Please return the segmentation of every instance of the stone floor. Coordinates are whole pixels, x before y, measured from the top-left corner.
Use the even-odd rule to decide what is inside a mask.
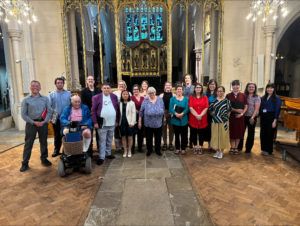
[[[123,158],[120,153],[115,160],[109,166],[85,223],[85,226],[94,225],[210,225],[212,224],[204,208],[200,206],[187,176],[179,158],[171,152],[164,152],[162,157],[153,154],[147,158],[145,154],[137,153],[131,158]]]

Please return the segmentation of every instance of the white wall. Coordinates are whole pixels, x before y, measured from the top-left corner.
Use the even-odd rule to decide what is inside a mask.
[[[32,25],[33,48],[34,54],[34,62],[36,74],[36,79],[40,81],[42,86],[41,93],[46,94],[51,91],[55,88],[54,83],[54,79],[59,76],[66,71],[65,66],[64,46],[63,37],[63,33],[61,11],[60,1],[46,0],[36,0],[29,3],[34,7],[34,11],[38,18],[38,22]]]
[[[243,85],[242,90],[248,81],[252,81],[257,82],[257,55],[261,54],[265,54],[265,37],[263,29],[264,24],[259,20],[255,23],[246,20],[245,18],[249,12],[249,8],[252,0],[226,0],[224,3],[224,18],[223,33],[222,78],[222,85],[226,87],[226,92],[229,91],[230,82],[235,79],[239,79]],[[278,17],[277,22],[276,20],[277,26],[274,35],[272,53],[276,54],[277,46],[284,33],[288,28],[300,15],[300,1],[289,0],[287,5],[289,13],[285,18]],[[271,77],[274,78],[275,74],[275,62],[271,66]],[[260,89],[260,93],[264,92]]]

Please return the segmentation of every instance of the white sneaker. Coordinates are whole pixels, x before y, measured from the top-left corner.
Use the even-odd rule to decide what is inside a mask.
[[[216,152],[213,156],[214,158],[218,158],[219,156],[219,152]]]
[[[223,157],[223,153],[218,153],[219,155],[218,154],[218,159],[222,159]]]

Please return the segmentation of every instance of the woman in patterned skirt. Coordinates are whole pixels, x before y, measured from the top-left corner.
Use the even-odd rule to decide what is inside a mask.
[[[224,97],[225,89],[223,86],[219,86],[221,87],[218,87],[217,92],[218,97],[212,102],[209,108],[209,110],[212,116],[212,131],[211,146],[214,150],[218,151],[214,154],[213,158],[219,158],[219,159],[223,158],[223,153],[224,149],[226,149],[230,147],[229,140],[229,128],[228,123],[231,110],[231,105],[229,100]]]

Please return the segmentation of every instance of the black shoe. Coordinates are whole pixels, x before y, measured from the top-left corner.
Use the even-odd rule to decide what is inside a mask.
[[[22,167],[20,168],[20,172],[23,172],[29,169],[29,168],[28,164],[22,164]]]
[[[191,142],[189,145],[189,148],[193,149],[191,148],[193,148],[193,144]]]
[[[98,159],[97,161],[97,165],[102,165],[104,161],[103,159]]]
[[[167,145],[165,143],[162,148],[162,151],[166,151],[167,149]]]
[[[141,149],[138,149],[139,154],[140,153],[141,153],[145,152]]]
[[[246,149],[245,153],[251,153],[251,151],[247,150]]]
[[[46,159],[42,160],[42,165],[46,166],[50,166],[53,164],[51,162]]]
[[[169,146],[169,150],[172,151],[174,150],[174,147],[171,143]]]
[[[146,156],[150,156],[152,153],[151,152],[147,152],[146,155]]]
[[[105,157],[108,159],[115,159],[115,156],[113,155],[109,155]]]
[[[161,152],[157,152],[155,153],[159,156],[162,156],[162,153]]]
[[[58,152],[54,152],[52,155],[52,157],[56,157],[57,156],[62,154]]]

